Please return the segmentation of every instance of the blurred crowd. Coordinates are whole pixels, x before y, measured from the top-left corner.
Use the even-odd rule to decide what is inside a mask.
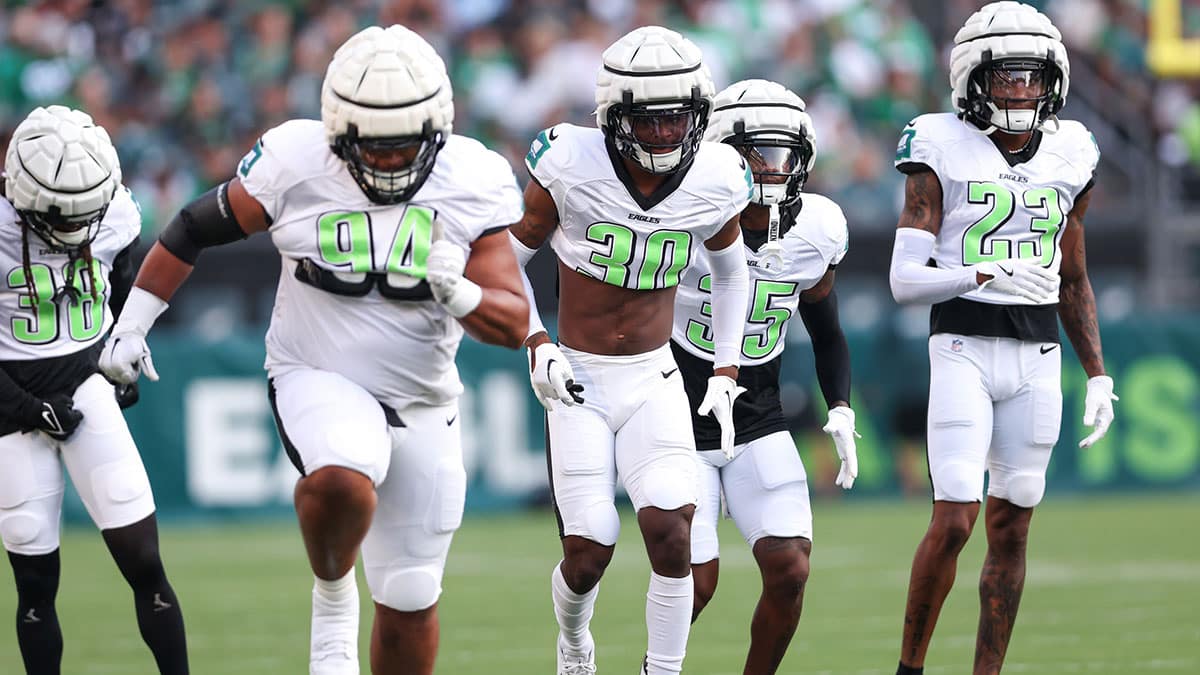
[[[114,135],[128,183],[143,205],[147,234],[153,234],[186,199],[231,176],[237,162],[263,130],[293,117],[319,118],[320,85],[330,57],[339,44],[364,25],[401,23],[426,36],[446,59],[455,90],[456,131],[477,137],[509,157],[522,180],[521,160],[538,129],[563,120],[592,125],[593,88],[601,51],[618,36],[637,25],[660,24],[682,31],[701,45],[719,88],[743,77],[760,77],[783,82],[807,100],[817,128],[819,163],[809,187],[837,198],[857,227],[893,228],[902,178],[891,169],[892,151],[904,122],[924,111],[948,110],[947,45],[963,19],[981,3],[970,0],[545,0],[282,0],[174,0],[53,0],[15,4],[10,0],[0,10],[0,147],[25,113],[36,104],[65,103],[87,110]],[[1158,158],[1167,165],[1200,167],[1200,88],[1196,81],[1158,82],[1149,76],[1144,59],[1145,0],[1044,0],[1036,3],[1062,27],[1073,62],[1082,59],[1121,89],[1154,127]],[[1189,4],[1188,31],[1200,36],[1200,10]]]

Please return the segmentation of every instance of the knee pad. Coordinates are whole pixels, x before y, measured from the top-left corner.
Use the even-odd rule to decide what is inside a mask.
[[[427,609],[436,603],[441,592],[442,567],[437,564],[427,563],[420,565],[387,571],[378,585],[369,582],[373,581],[368,574],[368,581],[372,589],[372,595],[376,602],[398,611],[413,612]]]
[[[599,502],[587,507],[585,511],[586,533],[582,533],[585,537],[605,546],[614,546],[619,535],[620,525],[619,517],[614,502]],[[569,532],[565,534],[581,534]]]
[[[1008,477],[1006,494],[997,494],[993,496],[1005,499],[1017,506],[1023,508],[1032,508],[1038,505],[1043,497],[1045,489],[1045,480],[1044,475],[1028,473],[1019,473]]]
[[[687,505],[695,505],[698,500],[699,488],[694,464],[689,464],[686,471],[676,471],[673,467],[657,467],[648,471],[640,477],[639,491],[642,503],[635,502],[634,506],[639,510],[647,506],[658,508],[667,511],[675,510]]]
[[[32,550],[46,547],[37,545],[49,524],[38,514],[30,510],[25,510],[18,508],[0,513],[0,537],[3,541],[5,548],[11,552],[26,555],[32,555],[48,552],[44,550]],[[56,540],[50,548],[56,550],[57,544]]]
[[[939,467],[932,474],[935,501],[946,501],[962,503],[982,501],[983,481],[982,471],[973,465],[949,463]]]
[[[90,484],[89,495],[83,495],[95,522],[101,530],[123,527],[141,520],[154,511],[153,498],[148,478],[140,457],[135,456],[94,467],[88,477]]]

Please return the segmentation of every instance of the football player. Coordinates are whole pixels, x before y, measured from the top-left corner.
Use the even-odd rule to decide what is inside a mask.
[[[6,318],[0,334],[0,532],[15,577],[18,601],[16,623],[18,642],[27,674],[59,674],[64,643],[54,603],[60,578],[60,529],[65,469],[132,591],[139,629],[162,673],[188,673],[183,617],[159,555],[155,504],[145,469],[120,409],[136,401],[136,390],[122,385],[116,393],[96,365],[103,337],[123,308],[133,280],[133,253],[141,226],[141,213],[123,181],[117,153],[106,131],[84,113],[58,105],[33,110],[14,131],[5,156],[4,198],[0,198],[0,305]]]
[[[957,557],[970,535],[981,508],[986,470],[988,477],[985,524],[988,548],[979,585],[981,606],[973,673],[999,673],[1011,635],[1024,583],[1027,537],[1033,510],[1043,498],[1046,471],[1061,423],[1059,319],[1088,377],[1084,422],[1094,429],[1079,445],[1086,449],[1104,436],[1113,418],[1113,380],[1105,374],[1093,293],[1087,276],[1083,224],[1099,154],[1094,138],[1081,123],[1057,119],[1069,89],[1069,62],[1057,28],[1033,7],[1016,2],[992,2],[973,14],[956,34],[949,77],[957,113],[921,115],[904,128],[896,153],[896,167],[907,176],[904,207],[898,224],[890,272],[891,287],[897,302],[931,304],[930,389],[927,424],[928,458],[934,494],[933,517],[913,559],[898,674],[921,673],[938,615],[955,578]]]
[[[448,549],[463,512],[466,478],[462,459],[458,399],[463,389],[453,360],[464,329],[482,341],[517,348],[527,334],[528,308],[505,228],[521,217],[520,193],[509,163],[474,140],[452,134],[452,90],[442,59],[424,39],[402,26],[366,28],[337,50],[323,82],[321,120],[291,120],[266,132],[237,167],[237,176],[188,204],[167,227],[142,266],[127,306],[101,358],[102,367],[118,381],[134,381],[140,373],[156,378],[145,336],[205,247],[231,242],[257,232],[268,232],[282,259],[282,272],[266,342],[270,400],[286,451],[301,475],[295,489],[295,506],[313,574],[310,673],[357,674],[358,602],[353,566],[361,548],[366,578],[376,607],[370,658],[373,672],[427,674],[433,671],[439,636],[437,606]]]
[[[692,421],[699,458],[701,498],[692,523],[692,571],[695,582],[694,621],[716,591],[719,567],[717,529],[723,494],[726,508],[752,550],[762,578],[762,593],[751,623],[751,640],[744,673],[776,673],[799,620],[809,568],[812,522],[806,473],[783,416],[780,398],[780,371],[789,320],[798,311],[811,337],[818,378],[829,409],[825,431],[831,434],[842,463],[835,483],[848,490],[856,477],[855,415],[850,406],[850,352],[839,322],[834,286],[834,269],[848,250],[846,219],[837,204],[822,195],[801,191],[815,160],[815,136],[803,99],[779,84],[763,80],[744,80],[717,94],[705,140],[731,144],[749,164],[755,182],[752,202],[742,212],[740,221],[749,268],[749,311],[745,319],[738,384],[747,391],[734,402],[735,445],[729,455],[720,450],[720,430],[710,417],[694,415]],[[711,275],[705,260],[699,259],[683,274],[677,296],[671,346],[692,405],[701,402],[714,355],[711,303]]]
[[[514,249],[523,265],[547,239],[558,258],[560,290],[557,346],[534,314],[527,344],[534,393],[547,410],[550,477],[564,555],[550,578],[559,631],[557,653],[559,674],[595,673],[594,643],[589,627],[600,579],[613,554],[619,526],[613,491],[619,473],[635,509],[652,569],[646,605],[648,643],[642,673],[679,673],[684,659],[693,595],[689,561],[691,519],[698,499],[695,455],[687,396],[669,345],[676,286],[697,255],[707,256],[712,273],[714,357],[700,414],[714,413],[720,421],[724,448],[733,447],[732,417],[748,277],[737,217],[749,199],[750,171],[730,146],[702,142],[715,88],[697,46],[674,31],[650,25],[623,36],[603,53],[596,93],[598,129],[561,124],[539,133],[525,160],[533,179],[525,190],[525,216],[511,228]]]

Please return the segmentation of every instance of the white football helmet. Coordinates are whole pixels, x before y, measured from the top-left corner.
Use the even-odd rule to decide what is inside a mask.
[[[596,116],[598,124],[620,154],[636,162],[648,172],[658,174],[672,173],[690,164],[702,139],[715,88],[699,47],[678,33],[658,26],[646,26],[628,33],[604,51],[597,81],[596,98]]]
[[[1046,16],[1030,6],[1019,2],[1005,1],[990,3],[973,14],[955,36],[955,45],[951,53],[950,76],[954,102],[960,116],[981,126],[989,132],[996,129],[1010,133],[1023,133],[1040,127],[1060,110],[1065,102],[1069,86],[1069,62],[1059,31]],[[992,91],[997,81],[1022,82],[1027,86],[1040,84],[1042,94],[1025,98],[998,97]],[[1032,102],[1032,108],[1017,107]]]
[[[815,137],[812,120],[806,112],[805,102],[796,94],[776,82],[758,79],[750,79],[734,83],[717,94],[704,139],[733,145],[749,163],[756,185],[754,203],[766,206],[774,204],[785,205],[795,202],[815,162]]]
[[[400,25],[393,25],[385,29],[378,26],[368,27],[348,39],[336,52],[327,70],[322,89],[322,120],[333,152],[345,161],[352,176],[369,199],[378,204],[392,204],[408,200],[417,192],[434,167],[437,153],[451,133],[454,114],[451,86],[444,63],[432,46],[416,33]],[[411,161],[398,168],[374,165],[372,159],[363,155],[393,154],[397,151],[412,153]]]
[[[91,243],[99,232],[100,222],[122,179],[118,156],[107,132],[95,124],[89,114],[60,105],[35,108],[18,126],[14,132],[5,157],[5,193],[24,223],[53,248],[68,251],[79,250]]]

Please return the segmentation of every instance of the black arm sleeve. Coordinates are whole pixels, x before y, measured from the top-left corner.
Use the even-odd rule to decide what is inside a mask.
[[[816,303],[799,302],[799,314],[811,338],[818,382],[828,407],[837,401],[850,402],[851,380],[851,369],[849,348],[840,324],[835,293],[832,288],[824,299]]]
[[[227,193],[228,183],[222,183],[189,203],[170,221],[159,237],[159,242],[171,253],[184,262],[194,265],[202,249],[243,239],[247,236],[238,223],[229,203]]]
[[[114,260],[109,280],[111,291],[109,297],[109,304],[114,320],[119,317],[133,284],[137,269],[134,258],[135,252],[140,240],[136,238],[131,244],[117,254]]]

